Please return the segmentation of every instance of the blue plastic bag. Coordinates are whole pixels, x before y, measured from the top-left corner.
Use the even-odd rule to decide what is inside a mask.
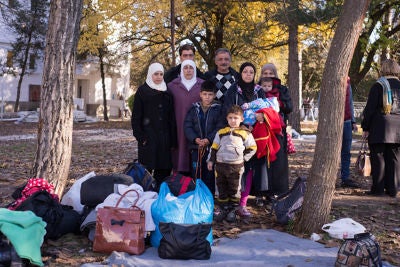
[[[214,201],[213,196],[205,184],[199,179],[197,179],[195,190],[188,192],[177,197],[174,196],[170,191],[167,183],[162,182],[157,200],[153,202],[151,209],[153,220],[156,226],[155,230],[151,235],[150,239],[152,247],[158,247],[162,236],[159,229],[159,222],[169,223],[170,222],[184,224],[212,223],[213,217]],[[213,241],[212,232],[212,228],[207,238],[211,246]]]

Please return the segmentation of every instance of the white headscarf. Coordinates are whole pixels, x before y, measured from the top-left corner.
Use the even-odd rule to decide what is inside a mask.
[[[153,81],[152,76],[155,72],[160,71],[164,73],[164,69],[162,65],[159,63],[152,63],[149,67],[147,75],[146,82],[149,86],[151,88],[160,91],[165,91],[168,89],[164,80],[159,84],[155,84]]]
[[[196,75],[196,66],[194,61],[192,60],[184,60],[181,64],[181,71],[180,75],[182,84],[183,84],[188,91],[193,87],[197,80]],[[194,71],[193,77],[189,80],[186,79],[184,75],[184,66],[187,66],[185,65],[189,65],[193,67]]]

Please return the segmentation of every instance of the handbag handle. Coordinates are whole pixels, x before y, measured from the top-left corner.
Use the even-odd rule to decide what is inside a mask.
[[[360,150],[360,152],[364,153],[369,150],[368,144],[367,142],[367,138],[362,138],[362,142]]]
[[[136,205],[139,199],[139,192],[138,194],[137,190],[133,189],[129,189],[131,190],[128,190],[122,194],[118,201],[119,202],[117,202],[115,207],[118,207],[123,198],[130,192],[135,192],[137,196],[135,201],[133,205],[132,206],[132,207],[136,207],[139,208]]]

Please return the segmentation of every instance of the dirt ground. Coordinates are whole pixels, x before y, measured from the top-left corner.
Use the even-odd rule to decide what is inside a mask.
[[[118,121],[74,124],[73,141],[73,153],[70,171],[69,187],[77,179],[92,171],[99,174],[121,173],[129,162],[137,156],[136,144],[131,132],[130,121]],[[361,189],[344,189],[339,187],[340,179],[337,179],[337,185],[332,206],[331,219],[335,220],[340,218],[349,217],[365,226],[369,231],[375,235],[381,246],[383,259],[396,266],[400,266],[400,198],[380,197],[372,197],[365,194],[370,186],[370,178],[361,178],[352,171],[352,178],[358,181],[361,185]],[[37,142],[35,135],[37,130],[37,123],[21,123],[17,124],[11,121],[0,121],[0,206],[4,206],[12,201],[11,195],[15,188],[23,184],[30,175],[30,170],[34,159]],[[108,255],[91,252],[91,244],[84,235],[66,235],[55,241],[46,241],[42,247],[42,256],[46,266],[79,266],[81,263],[103,261]],[[240,233],[247,230],[259,228],[265,229],[270,228],[291,233],[293,225],[289,226],[281,226],[275,223],[274,219],[269,212],[270,206],[259,207],[255,206],[254,199],[249,199],[249,208],[254,216],[250,219],[245,221],[214,223],[213,232],[215,238],[224,237],[234,238]],[[312,162],[314,151],[314,142],[307,140],[296,140],[295,144],[297,152],[289,156],[291,183],[300,175],[307,177]],[[340,241],[331,238],[321,230],[319,234],[324,238],[319,241],[329,246],[340,246]],[[302,128],[303,132],[313,132],[316,128],[316,123],[303,123]],[[361,143],[354,142],[352,153],[352,161],[353,165]]]

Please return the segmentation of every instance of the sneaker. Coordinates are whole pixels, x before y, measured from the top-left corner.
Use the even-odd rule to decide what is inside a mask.
[[[251,213],[250,212],[247,208],[243,206],[239,206],[239,207],[236,211],[237,214],[241,217],[251,217]]]
[[[231,223],[236,221],[236,211],[237,210],[233,209],[231,210],[230,210],[227,214],[225,218],[226,221]]]
[[[354,181],[350,179],[347,179],[343,181],[342,180],[341,187],[346,188],[360,188],[360,186]]]
[[[255,203],[257,205],[255,206],[262,207],[264,206],[263,198],[261,197],[256,197]]]

